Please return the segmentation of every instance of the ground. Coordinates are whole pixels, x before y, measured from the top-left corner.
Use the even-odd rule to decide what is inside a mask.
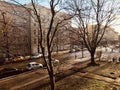
[[[65,77],[63,75],[63,78],[57,81],[56,84],[56,90],[120,90],[120,63],[118,62],[108,62],[111,61],[113,57],[118,57],[119,59],[119,53],[117,52],[110,52],[110,51],[108,52],[104,51],[102,57],[102,59],[106,59],[105,61],[101,60],[102,61],[97,61],[97,63],[101,64],[98,66],[88,66],[89,61],[86,60],[90,59],[91,58],[87,56],[87,58],[83,58],[75,59],[68,61],[65,65],[64,67],[64,65],[61,67],[63,71],[64,74],[67,73]],[[48,87],[42,88],[40,87],[37,89],[42,90],[49,90],[49,88]],[[67,69],[69,68],[70,72],[66,71],[66,69]],[[87,62],[82,63],[82,61],[86,61]],[[79,55],[80,54],[76,53],[77,54]]]
[[[59,73],[55,75],[56,77],[56,90],[120,90],[120,63],[118,62],[108,62],[108,60],[104,61],[97,61],[97,58],[96,61],[101,65],[97,66],[89,66],[88,64],[90,61],[90,57],[88,56],[84,56],[86,57],[82,58],[79,56],[79,52],[77,53],[76,54],[80,57],[74,58],[74,53],[71,54],[69,53],[65,55],[65,53],[58,56],[57,59],[62,60],[61,63]],[[35,71],[31,71],[33,72],[31,73],[22,74],[15,77],[17,78],[15,79],[11,77],[13,79],[14,79],[13,81],[16,82],[16,88],[20,86],[29,85],[27,83],[32,83],[29,81],[33,81],[35,84],[33,86],[35,85],[36,87],[35,86],[32,90],[50,90],[48,85],[48,76],[44,78],[45,74],[46,75],[48,74],[43,72],[45,72],[45,69],[39,69]],[[3,90],[4,86],[8,85],[5,83],[11,84],[10,87],[14,88],[12,83],[8,83],[11,82],[10,78],[6,79],[0,80],[0,86],[2,85],[3,88],[1,89]],[[113,55],[114,54],[114,56],[118,56],[117,53],[112,53],[111,52],[109,53],[104,53],[104,56],[110,55],[113,56]],[[20,67],[24,65],[19,63],[18,64],[8,65],[11,66],[15,65],[14,66],[18,65],[18,67]],[[2,82],[6,80],[8,81],[4,83]],[[32,89],[28,89],[29,86],[26,88],[29,90],[31,90]],[[27,90],[25,89],[21,88],[23,89],[21,90]],[[40,73],[44,73],[43,75]],[[3,67],[5,67],[4,64]],[[42,78],[44,79],[39,79]],[[27,61],[26,63],[28,63]],[[24,83],[25,81],[25,85]],[[4,90],[6,90],[5,88]],[[17,82],[18,81],[20,82]]]
[[[74,63],[72,67],[68,70],[63,72],[64,73],[63,76],[60,76],[60,79],[57,80],[56,85],[56,90],[120,90],[120,76],[119,78],[120,73],[117,73],[120,71],[119,68],[115,68],[115,67],[119,67],[120,65],[119,63],[115,63],[109,62],[111,63],[105,62],[96,62],[100,64],[100,66],[87,66],[88,61],[81,64],[79,63]],[[38,87],[37,90],[50,90],[48,86],[46,88],[46,86],[44,87]],[[113,73],[113,74],[110,73],[114,72]]]

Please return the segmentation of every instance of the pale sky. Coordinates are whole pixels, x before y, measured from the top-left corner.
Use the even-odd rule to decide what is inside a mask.
[[[115,29],[115,31],[119,32],[120,35],[120,15],[119,15],[115,17],[117,18],[116,19],[111,26]]]
[[[39,3],[43,6],[48,7],[49,7],[49,0],[35,0],[40,2]],[[15,1],[16,1],[22,4],[27,4],[31,2],[31,0],[13,0]],[[4,0],[9,2],[13,1],[11,0]]]

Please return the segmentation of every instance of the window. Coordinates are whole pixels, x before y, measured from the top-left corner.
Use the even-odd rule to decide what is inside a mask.
[[[16,11],[12,11],[12,14],[17,14]]]
[[[16,13],[14,12],[16,11],[12,11],[12,14]]]
[[[22,13],[24,14],[24,17],[28,15],[27,14],[26,12]]]
[[[19,15],[21,13],[18,11],[16,11],[16,14]]]
[[[25,19],[24,21],[25,25],[27,22]]]
[[[34,30],[34,35],[36,35],[36,30]]]
[[[41,10],[41,8],[38,8],[38,12],[42,11]]]
[[[34,26],[36,26],[36,23],[34,23]]]
[[[34,38],[34,44],[38,43],[37,42],[36,38]]]

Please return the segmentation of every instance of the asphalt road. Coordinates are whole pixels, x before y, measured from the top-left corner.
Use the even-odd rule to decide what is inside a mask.
[[[0,65],[0,69],[5,68],[24,68],[28,65],[27,64],[34,61],[40,63],[42,62],[42,58],[39,58],[39,59],[25,60],[27,61],[17,62],[9,63],[2,65]],[[59,54],[54,57],[55,58],[59,60],[61,61],[59,62],[63,62],[74,59],[77,58],[75,59],[80,59],[82,57],[81,52],[75,52],[73,53],[65,53]],[[84,55],[85,57],[89,55],[88,51],[84,51]]]
[[[0,79],[0,90],[7,90],[11,88],[18,88],[24,85],[27,85],[29,83],[36,82],[36,80],[38,80],[42,78],[43,78],[48,75],[47,72],[47,70],[42,68],[41,68],[39,69],[38,69],[30,71],[16,75],[11,76],[6,78]],[[61,69],[61,70],[65,70],[72,67],[73,62],[76,63],[78,62],[77,59],[75,61],[74,53],[63,53],[65,54],[60,54],[57,56],[54,57],[60,60],[62,63],[63,61],[66,62],[62,64]],[[32,59],[34,60],[29,60],[22,62],[15,63],[11,63],[3,65],[0,66],[0,68],[9,67],[19,68],[23,68],[26,67],[27,64],[32,61],[41,62],[40,60],[42,59]],[[77,58],[78,58],[80,52],[76,52]]]

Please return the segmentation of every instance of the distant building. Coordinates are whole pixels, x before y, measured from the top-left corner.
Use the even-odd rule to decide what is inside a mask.
[[[67,21],[65,22],[60,26],[62,27],[59,27],[56,33],[55,38],[53,42],[55,44],[53,50],[54,51],[68,49],[69,47],[69,42],[68,38],[69,40],[68,36],[69,32],[66,28],[66,27],[69,28],[71,24],[71,21]],[[50,21],[51,17],[51,11],[50,9],[45,7],[38,4],[35,4],[36,8],[36,9],[38,12],[39,15],[40,13],[41,22],[42,22],[41,24],[43,32],[42,31],[43,35],[43,44],[45,48],[46,46],[46,41],[47,31],[49,28]],[[33,7],[31,3],[25,5],[26,7],[31,9],[31,11],[33,19],[31,20],[32,24],[35,24],[36,22],[36,27],[32,27],[31,30],[32,32],[32,30],[36,30],[36,34],[38,34],[39,26],[38,28],[38,23],[36,19],[36,17],[33,12]],[[55,17],[53,25],[52,29],[53,27],[53,29],[56,27],[54,27],[58,22],[59,21],[64,17],[70,16],[68,14],[60,12],[59,11]],[[35,34],[32,34],[33,39],[32,37],[31,40],[32,40],[37,43],[31,46],[35,47],[37,47],[32,49],[34,53],[37,53],[38,49],[37,50],[38,44],[37,46],[39,39],[38,41],[34,41],[38,39]]]
[[[110,41],[117,40],[118,40],[118,32],[115,31],[114,28],[108,27],[107,26],[103,37],[104,38]],[[88,26],[89,32],[94,32],[95,28],[96,25],[90,25]],[[104,26],[99,27],[101,28],[100,33],[104,31],[103,30]]]
[[[22,55],[30,55],[32,53],[31,50],[31,35],[30,37],[31,31],[31,17],[30,10],[28,9],[26,9],[18,5],[13,4],[5,2],[6,1],[0,1],[0,43],[1,41],[0,46],[0,57],[6,57]]]
[[[107,38],[106,39],[111,41],[118,40],[118,37],[119,33],[114,30],[116,29],[109,27],[107,27],[103,38]]]
[[[40,54],[40,48],[39,41],[40,41],[38,37],[39,37],[39,28],[37,19],[33,12],[31,4],[29,4],[25,5],[25,7],[18,5],[10,3],[4,1],[0,1],[0,43],[0,57],[12,57],[16,56],[37,55],[39,52]],[[69,41],[67,35],[68,37],[68,30],[67,32],[66,28],[70,27],[70,20],[68,23],[68,21],[64,23],[63,24],[59,29],[56,36],[54,42],[56,45],[54,49],[54,51],[58,50],[67,49],[69,46]],[[41,16],[41,18],[43,33],[42,31],[43,35],[44,47],[46,47],[46,38],[45,40],[47,30],[48,30],[50,22],[51,13],[50,9],[47,8],[40,5],[36,5],[38,11]],[[68,15],[66,14],[61,12],[55,17],[56,22],[54,23],[52,28],[54,28],[54,26],[62,17],[66,17]],[[64,34],[64,38],[63,36]],[[67,27],[64,27],[65,26]]]
[[[105,44],[109,44],[110,45],[114,44],[114,45],[118,43],[118,34],[119,36],[118,32],[116,32],[113,28],[109,27],[107,27],[102,38],[101,42],[100,43],[101,45]],[[80,36],[81,31],[80,33],[80,28],[73,28],[70,32],[70,42],[71,48],[75,48],[75,46],[81,47],[83,43],[83,41],[81,37],[82,33]],[[95,34],[94,30],[96,30],[95,27],[95,25],[88,25],[87,31],[86,29],[88,36],[89,34],[89,39],[92,39],[90,40],[94,39],[94,32]],[[103,26],[102,26],[98,36],[98,39],[100,35],[101,37],[101,32],[103,32]]]

